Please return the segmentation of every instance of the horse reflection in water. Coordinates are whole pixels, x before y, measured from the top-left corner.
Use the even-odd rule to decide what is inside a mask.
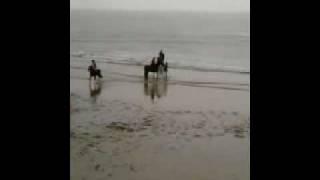
[[[149,80],[145,80],[144,83],[144,93],[146,96],[150,96],[150,97],[153,103],[155,100],[155,98],[161,99],[160,98],[167,95],[167,89],[168,87],[167,80],[161,80],[157,78],[150,78]]]
[[[102,83],[100,79],[91,81],[90,79],[89,84],[90,96],[92,97],[94,104],[96,101],[98,96],[100,95],[102,87]]]

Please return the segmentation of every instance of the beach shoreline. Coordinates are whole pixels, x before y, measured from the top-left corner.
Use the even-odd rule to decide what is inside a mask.
[[[141,76],[132,77],[114,73],[122,68],[113,64],[103,68],[104,78],[97,84],[88,80],[87,72],[80,69],[72,69],[70,74],[71,104],[71,179],[135,179],[139,180],[176,179],[250,179],[250,98],[249,79],[231,75],[212,76],[216,78],[201,83],[197,74],[187,76],[189,80],[185,79],[179,79],[174,72],[170,72],[168,81],[161,79],[150,78],[146,83]],[[127,67],[126,72],[132,72],[136,73],[137,69]],[[230,82],[221,83],[227,78]],[[224,88],[233,86],[242,88]],[[211,77],[208,73],[204,77]]]

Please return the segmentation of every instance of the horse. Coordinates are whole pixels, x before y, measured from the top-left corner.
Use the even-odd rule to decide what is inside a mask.
[[[90,74],[90,81],[93,76],[95,81],[96,80],[96,76],[100,77],[98,78],[103,78],[102,73],[101,75],[101,70],[99,69],[94,69],[92,65],[88,67],[88,70]]]
[[[156,63],[158,64],[149,65],[145,65],[144,68],[144,77],[147,81],[148,77],[148,73],[150,72],[157,73],[157,77],[158,79],[160,73],[162,75],[165,71],[166,78],[167,76],[168,68],[168,64]]]

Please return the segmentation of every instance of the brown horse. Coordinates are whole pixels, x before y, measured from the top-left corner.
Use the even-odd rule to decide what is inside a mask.
[[[90,80],[93,76],[95,81],[96,80],[96,76],[99,76],[97,77],[102,78],[103,77],[101,73],[101,70],[99,69],[94,69],[92,65],[88,67],[88,70],[90,74]]]
[[[144,68],[144,78],[147,79],[148,79],[148,73],[150,72],[157,73],[157,79],[160,72],[161,75],[164,71],[167,78],[168,67],[168,63],[163,64],[157,63],[158,64],[150,65],[145,65]]]

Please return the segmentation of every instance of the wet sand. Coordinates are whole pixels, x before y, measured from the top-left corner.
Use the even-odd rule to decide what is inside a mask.
[[[140,78],[134,78],[118,76],[113,73],[104,73],[105,78],[96,85],[92,82],[90,84],[85,72],[81,69],[77,70],[72,69],[70,77],[71,99],[71,180],[97,180],[101,179],[172,180],[178,179],[191,180],[231,180],[235,179],[244,180],[250,179],[250,110],[250,92],[244,88],[228,88],[211,83],[209,88],[203,83],[199,86],[191,86],[187,83],[177,83],[173,80],[165,81],[151,78],[146,83]],[[111,67],[116,71],[119,67]],[[243,87],[240,83],[239,87]]]

